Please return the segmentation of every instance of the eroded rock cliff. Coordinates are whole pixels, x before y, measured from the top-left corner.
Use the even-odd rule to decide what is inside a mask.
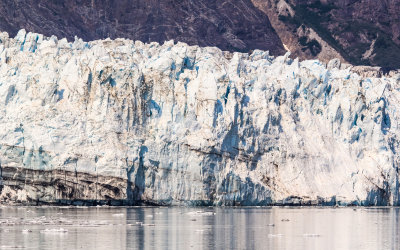
[[[369,78],[360,76],[338,61],[332,61],[326,66],[318,61],[300,61],[290,59],[287,55],[274,58],[267,52],[256,50],[252,54],[230,53],[211,47],[205,48],[172,42],[145,44],[124,39],[95,41],[87,43],[77,39],[72,43],[52,37],[48,38],[21,30],[15,38],[8,38],[7,32],[0,34],[0,158],[2,181],[1,199],[5,202],[69,202],[75,200],[82,202],[112,201],[116,204],[264,205],[283,204],[320,204],[399,205],[399,112],[400,84],[398,75],[388,78]]]

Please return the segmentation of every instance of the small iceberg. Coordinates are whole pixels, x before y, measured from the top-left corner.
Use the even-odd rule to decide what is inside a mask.
[[[205,211],[196,211],[192,212],[188,212],[187,215],[192,216],[211,216],[216,214],[215,212]]]
[[[56,229],[49,229],[41,230],[40,233],[43,233],[48,234],[46,233],[53,234],[64,233],[68,233],[68,230],[63,228],[60,228]]]
[[[112,214],[113,217],[122,217],[125,215],[122,213],[118,213],[120,214]]]
[[[319,237],[322,235],[318,234],[303,234],[303,237]]]
[[[269,239],[270,238],[282,237],[285,235],[281,234],[268,234]]]

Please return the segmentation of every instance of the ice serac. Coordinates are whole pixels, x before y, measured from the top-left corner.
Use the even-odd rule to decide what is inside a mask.
[[[326,66],[318,61],[305,61],[291,60],[287,55],[275,58],[265,52],[256,50],[252,54],[228,53],[212,47],[203,48],[174,42],[144,44],[123,39],[94,41],[86,43],[79,39],[69,44],[65,39],[49,38],[21,30],[15,38],[9,38],[5,32],[0,35],[0,152],[3,202],[63,202],[78,203],[112,201],[111,204],[139,204],[240,205],[309,204],[400,205],[399,182],[399,128],[400,82],[398,76],[390,78],[363,78],[335,61]]]

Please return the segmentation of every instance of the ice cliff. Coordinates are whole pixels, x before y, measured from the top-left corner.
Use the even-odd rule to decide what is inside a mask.
[[[275,58],[262,51],[255,51],[251,54],[227,53],[215,48],[204,48],[173,42],[145,44],[122,39],[93,41],[88,43],[76,38],[73,44],[64,39],[48,38],[21,30],[15,38],[9,38],[7,33],[0,33],[0,158],[2,182],[1,201],[83,203],[108,201],[113,204],[257,205],[287,204],[400,205],[399,183],[400,81],[398,76],[377,78],[362,77],[336,61],[331,61],[327,66],[317,61],[300,61],[289,59],[288,55]]]

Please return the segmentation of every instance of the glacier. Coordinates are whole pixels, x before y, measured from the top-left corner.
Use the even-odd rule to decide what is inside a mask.
[[[10,38],[7,33],[0,33],[0,140],[1,202],[8,204],[20,203],[31,204],[41,203],[135,205],[145,204],[162,205],[215,205],[219,206],[274,205],[400,205],[399,168],[400,75],[376,77],[355,73],[351,66],[333,60],[327,65],[315,60],[303,61],[290,59],[288,54],[277,57],[270,56],[268,52],[256,50],[250,54],[225,52],[213,47],[200,47],[172,41],[146,44],[141,42],[122,39],[85,42],[78,38],[73,42],[20,30],[15,38]]]

